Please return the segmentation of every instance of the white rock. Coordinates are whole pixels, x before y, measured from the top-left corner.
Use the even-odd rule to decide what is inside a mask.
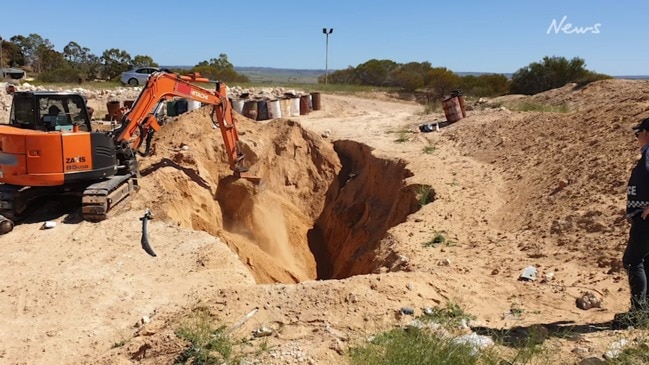
[[[604,355],[605,358],[610,360],[611,359],[617,358],[621,353],[624,348],[628,345],[629,341],[625,339],[621,339],[619,340],[614,342],[610,345],[608,350]]]
[[[494,341],[490,337],[479,335],[474,332],[473,333],[455,338],[453,341],[454,343],[459,344],[470,345],[471,349],[473,355],[478,355],[479,351],[493,345]]]

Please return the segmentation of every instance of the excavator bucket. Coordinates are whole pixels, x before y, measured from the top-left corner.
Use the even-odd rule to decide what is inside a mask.
[[[259,185],[261,183],[261,179],[260,177],[248,175],[247,173],[238,173],[237,177],[245,179],[249,181],[255,185]]]
[[[237,149],[237,157],[234,159],[232,168],[234,172],[234,176],[237,178],[241,178],[245,179],[249,181],[255,185],[259,185],[261,181],[261,178],[249,174],[248,171],[249,169],[244,162],[245,158],[245,155],[239,151],[239,144],[237,141],[236,145]]]

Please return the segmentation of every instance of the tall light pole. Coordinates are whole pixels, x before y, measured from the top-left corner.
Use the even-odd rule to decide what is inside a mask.
[[[2,45],[3,43],[3,39],[0,35],[0,81],[4,80],[3,59],[3,49]]]
[[[327,84],[328,70],[328,41],[329,35],[333,32],[333,28],[330,28],[328,32],[326,28],[323,28],[323,34],[325,34],[326,38],[326,67],[325,80],[325,84]]]

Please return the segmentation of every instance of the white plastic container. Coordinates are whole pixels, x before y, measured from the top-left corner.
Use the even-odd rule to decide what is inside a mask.
[[[279,100],[280,106],[280,113],[283,118],[287,118],[291,116],[291,99],[287,98],[282,98]]]
[[[191,100],[188,99],[188,111],[190,111],[198,109],[201,107],[201,103],[199,101]]]
[[[299,117],[300,115],[300,97],[295,97],[290,99],[291,101],[291,116],[295,117]]]
[[[231,102],[232,105],[234,110],[240,114],[243,114],[243,108],[245,101],[246,100],[240,99],[233,99]]]

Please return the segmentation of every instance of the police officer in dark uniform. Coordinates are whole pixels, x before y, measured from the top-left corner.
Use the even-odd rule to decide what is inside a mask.
[[[631,225],[628,242],[622,260],[624,266],[627,271],[631,295],[631,308],[629,312],[616,315],[613,323],[620,326],[627,325],[637,326],[640,319],[646,320],[649,313],[649,304],[647,298],[647,291],[648,287],[647,276],[649,272],[649,118],[643,120],[633,128],[640,147],[641,157],[632,171],[627,188],[627,199],[626,216]]]

